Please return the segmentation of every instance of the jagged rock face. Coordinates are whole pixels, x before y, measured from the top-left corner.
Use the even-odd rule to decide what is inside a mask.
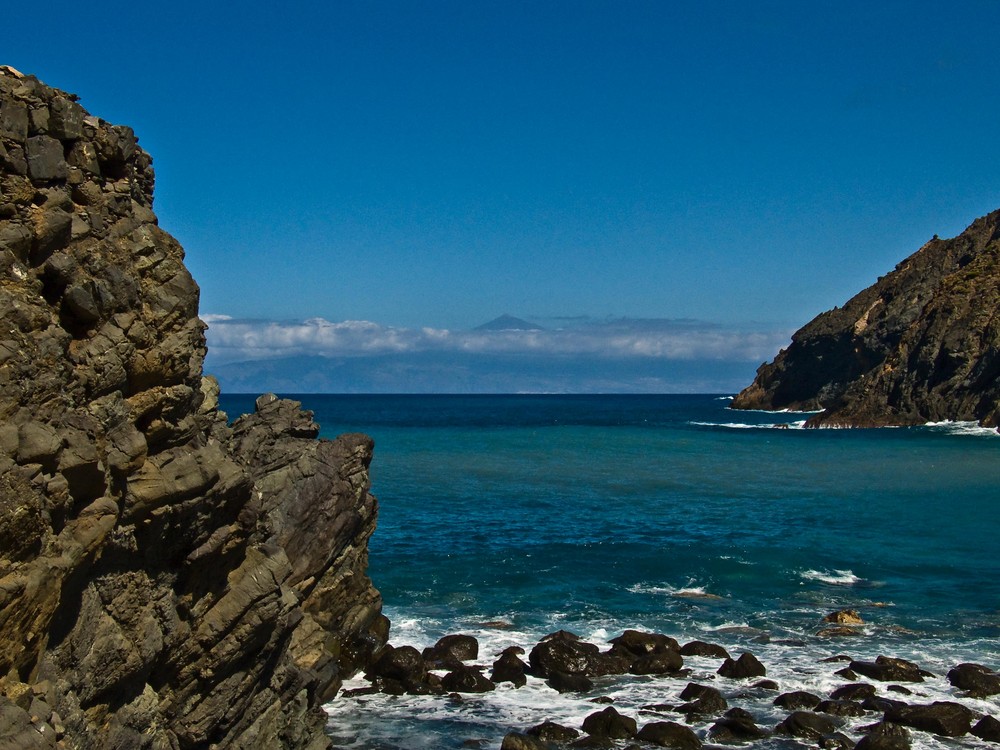
[[[824,409],[809,424],[861,426],[908,425],[944,420],[974,420],[988,426],[1000,426],[1000,210],[975,221],[964,233],[948,241],[935,238],[845,305],[822,314],[793,335],[790,347],[781,351],[772,363],[761,366],[753,383],[736,397],[732,407],[747,409]]]
[[[0,67],[0,417],[0,747],[273,748],[325,747],[323,702],[335,695],[342,677],[366,665],[388,637],[379,596],[367,576],[367,539],[375,528],[376,502],[368,491],[372,441],[361,434],[317,441],[318,428],[296,403],[262,396],[255,412],[230,426],[217,406],[215,381],[202,375],[204,325],[197,317],[199,289],[185,268],[181,246],[158,226],[152,209],[153,169],[131,130],[89,116],[70,95]]]

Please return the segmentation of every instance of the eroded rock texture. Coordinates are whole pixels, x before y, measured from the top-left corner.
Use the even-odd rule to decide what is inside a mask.
[[[840,307],[822,314],[794,334],[790,347],[781,351],[772,363],[761,366],[753,383],[736,397],[732,407],[748,409],[823,409],[809,424],[861,426],[910,425],[943,420],[973,420],[987,426],[1000,426],[1000,210],[977,220],[960,236],[947,240],[934,238],[890,273]]]
[[[317,441],[318,427],[295,403],[264,396],[255,412],[230,426],[218,408],[216,383],[203,375],[204,325],[197,317],[198,288],[184,266],[181,246],[157,225],[152,209],[153,169],[131,129],[89,116],[70,95],[0,67],[0,527],[0,746],[26,748],[324,748],[322,703],[335,695],[343,676],[365,666],[388,635],[378,593],[367,577],[367,539],[375,528],[376,502],[368,491],[372,442],[362,434]]]

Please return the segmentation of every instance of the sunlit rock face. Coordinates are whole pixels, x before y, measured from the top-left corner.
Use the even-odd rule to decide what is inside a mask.
[[[1000,425],[1000,210],[978,219],[960,236],[945,241],[935,237],[887,275],[840,307],[822,314],[794,334],[791,345],[758,370],[756,380],[733,401],[734,408],[822,410],[808,424],[858,426],[907,425],[946,420],[970,420],[989,426]]]
[[[153,748],[230,747],[251,748],[327,747],[321,704],[335,694],[343,677],[366,665],[388,634],[379,596],[367,576],[367,541],[376,524],[376,500],[368,493],[372,440],[360,434],[318,441],[318,428],[297,403],[264,396],[255,413],[230,424],[218,408],[216,382],[201,373],[206,344],[198,314],[198,287],[184,266],[182,247],[158,225],[153,210],[153,164],[131,130],[88,115],[76,98],[8,68],[0,68],[0,511],[0,744],[6,747]]]

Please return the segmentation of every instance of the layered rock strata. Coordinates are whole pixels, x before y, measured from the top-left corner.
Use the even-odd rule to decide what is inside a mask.
[[[343,677],[366,665],[388,636],[379,596],[367,576],[367,539],[374,530],[377,504],[368,491],[372,441],[361,434],[317,441],[318,427],[297,404],[267,396],[258,399],[256,413],[229,424],[217,404],[218,387],[202,373],[205,325],[197,318],[199,290],[184,266],[182,247],[158,225],[152,209],[154,175],[150,159],[130,129],[89,116],[74,97],[7,68],[0,68],[0,514],[0,746],[24,748],[318,748],[327,746],[321,704],[335,694]]]
[[[793,335],[791,345],[758,369],[756,380],[733,400],[733,408],[821,410],[808,424],[856,426],[912,425],[945,420],[975,421],[987,426],[1000,426],[1000,210],[974,221],[960,236],[946,240],[935,237],[887,275],[840,307],[820,315]]]

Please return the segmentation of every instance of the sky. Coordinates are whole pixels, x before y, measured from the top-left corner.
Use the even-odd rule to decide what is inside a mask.
[[[527,2],[481,0],[245,3],[138,2],[95,13],[57,0],[40,11],[22,2],[4,10],[4,27],[37,31],[1,34],[0,61],[78,95],[85,108],[107,120],[132,126],[157,168],[155,208],[163,227],[180,239],[202,292],[201,312],[209,321],[210,364],[314,355],[333,359],[422,352],[524,354],[672,363],[687,361],[742,363],[722,386],[735,387],[814,315],[846,301],[932,237],[957,235],[975,218],[1000,207],[996,136],[1000,113],[999,0],[940,2]],[[547,333],[496,335],[474,345],[469,330],[506,312],[543,326]],[[588,388],[566,373],[565,389]],[[658,387],[697,387],[665,379]]]

